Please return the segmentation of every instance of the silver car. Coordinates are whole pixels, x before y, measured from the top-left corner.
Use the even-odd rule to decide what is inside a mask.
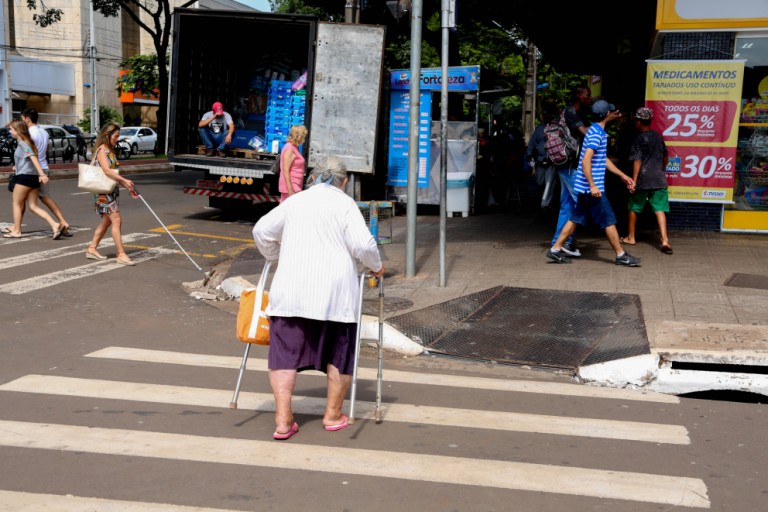
[[[50,162],[55,162],[59,160],[66,161],[72,161],[77,153],[78,145],[77,137],[70,133],[60,126],[40,124],[38,126],[47,132],[49,136],[49,140],[47,152],[47,157]]]
[[[157,134],[152,128],[144,127],[123,127],[120,131],[119,139],[124,140],[128,143],[131,149],[131,153],[135,155],[139,152],[147,152],[154,151],[157,143]]]

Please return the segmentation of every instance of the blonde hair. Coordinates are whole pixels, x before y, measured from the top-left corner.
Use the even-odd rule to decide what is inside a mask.
[[[292,143],[297,146],[302,144],[305,141],[308,131],[306,127],[302,125],[295,125],[290,127],[288,138],[287,136],[287,141]]]

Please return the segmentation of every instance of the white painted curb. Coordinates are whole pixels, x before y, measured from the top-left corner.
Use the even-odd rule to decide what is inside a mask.
[[[418,355],[424,352],[424,347],[407,337],[385,322],[383,324],[382,348],[386,350],[409,356],[413,356]],[[378,317],[363,315],[361,323],[361,330],[360,335],[362,340],[368,339],[375,340],[379,340],[379,322]]]
[[[659,366],[659,357],[655,354],[646,354],[597,364],[579,367],[576,375],[584,382],[593,382],[597,384],[613,387],[645,386],[657,377]]]

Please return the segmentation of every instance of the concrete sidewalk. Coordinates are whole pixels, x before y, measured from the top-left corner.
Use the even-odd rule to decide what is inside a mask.
[[[545,256],[556,222],[553,214],[500,212],[491,214],[447,219],[445,258],[445,286],[440,286],[439,216],[419,215],[416,229],[416,276],[406,278],[406,217],[402,214],[391,219],[392,243],[379,246],[385,266],[386,317],[391,317],[455,299],[497,286],[638,295],[652,353],[646,358],[578,369],[582,380],[617,386],[636,385],[683,393],[703,389],[735,389],[768,394],[768,381],[765,375],[710,371],[689,370],[681,372],[673,369],[675,363],[742,365],[743,369],[768,366],[768,289],[755,287],[768,280],[768,237],[757,235],[690,232],[670,232],[674,255],[667,255],[660,251],[656,232],[639,230],[637,246],[624,246],[631,254],[642,258],[642,267],[619,267],[614,264],[615,256],[603,234],[595,229],[581,229],[579,243],[583,256],[566,265],[549,262]],[[251,260],[233,264],[232,268],[245,283],[256,283],[262,262]],[[739,287],[725,284],[736,274],[743,274]]]

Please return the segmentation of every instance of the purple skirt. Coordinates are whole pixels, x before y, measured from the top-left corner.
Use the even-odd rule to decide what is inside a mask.
[[[270,317],[270,341],[268,357],[268,368],[273,370],[282,369],[294,369],[298,371],[313,369],[327,373],[327,367],[329,363],[336,367],[341,374],[353,375],[357,327],[357,323],[346,323],[308,319],[299,317]]]

